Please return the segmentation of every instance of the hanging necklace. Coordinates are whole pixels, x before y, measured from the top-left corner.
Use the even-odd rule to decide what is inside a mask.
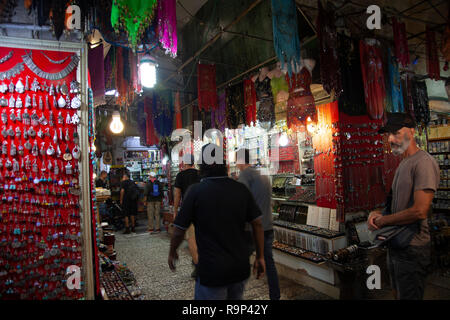
[[[24,69],[24,63],[22,62],[18,63],[15,66],[8,70],[3,72],[0,72],[0,80],[3,80],[12,78],[21,73]]]
[[[13,54],[13,50],[11,50],[7,55],[0,59],[0,64],[1,64],[7,61],[11,58]]]
[[[50,73],[46,72],[41,69],[33,62],[32,57],[32,53],[31,51],[26,54],[22,56],[25,65],[37,75],[42,78],[49,80],[60,80],[64,78],[71,73],[78,64],[79,59],[78,55],[74,54],[69,57],[71,57],[71,61],[64,69],[59,72],[55,73]]]
[[[61,64],[65,62],[70,56],[68,56],[63,59],[58,61],[56,60],[54,60],[49,57],[42,51],[40,51],[42,55],[46,58],[51,62],[57,64]]]

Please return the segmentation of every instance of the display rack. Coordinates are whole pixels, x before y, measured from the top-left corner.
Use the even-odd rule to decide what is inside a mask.
[[[447,215],[450,211],[450,137],[441,137],[439,138],[436,137],[428,139],[428,150],[430,154],[434,157],[438,164],[440,169],[440,182],[432,204],[433,209],[433,213]],[[434,129],[439,131],[439,126]]]

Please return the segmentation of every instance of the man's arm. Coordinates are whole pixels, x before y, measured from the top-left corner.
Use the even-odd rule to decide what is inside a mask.
[[[174,190],[174,219],[178,213],[178,209],[181,199],[181,189],[177,187],[175,187]]]
[[[415,222],[419,220],[423,220],[427,219],[428,213],[430,209],[433,197],[434,197],[434,191],[430,190],[419,190],[414,193],[414,202],[413,206],[405,210],[398,212],[394,214],[382,216],[378,217],[375,221],[375,225],[379,228],[386,226],[393,225],[401,225],[410,224]]]
[[[261,217],[254,219],[251,223],[256,251],[256,257],[254,265],[253,270],[256,275],[257,279],[263,276],[265,272],[264,249],[264,234],[262,226]]]
[[[171,241],[168,260],[169,267],[173,272],[176,269],[175,262],[178,258],[177,250],[181,243],[183,242],[185,235],[186,230],[183,230],[175,226]]]

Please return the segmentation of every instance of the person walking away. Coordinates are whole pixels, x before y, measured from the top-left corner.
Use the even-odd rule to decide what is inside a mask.
[[[392,200],[390,208],[386,208],[384,213],[379,210],[371,212],[368,219],[368,226],[370,230],[377,230],[385,226],[406,225],[406,229],[387,243],[388,248],[387,261],[393,294],[396,299],[423,300],[426,278],[431,261],[430,233],[427,219],[434,195],[439,185],[439,166],[431,155],[417,147],[414,136],[416,123],[409,114],[388,114],[388,120],[385,126],[379,132],[386,132],[390,135],[388,139],[392,152],[396,155],[403,155],[404,158],[396,170],[392,186]]]
[[[151,234],[155,234],[161,232],[160,225],[160,210],[163,196],[162,183],[158,180],[155,172],[151,172],[149,180],[144,189],[144,201],[147,205],[148,226],[148,230]]]
[[[130,234],[130,230],[129,221],[131,218],[131,232],[135,233],[135,220],[137,213],[137,204],[139,196],[139,190],[137,186],[134,181],[130,180],[130,174],[126,171],[123,175],[121,184],[120,197],[120,203],[125,215],[125,230],[124,234]]]
[[[189,187],[194,184],[200,182],[199,173],[195,168],[194,158],[191,154],[188,158],[188,162],[182,162],[183,170],[177,174],[175,181],[174,188],[174,218],[176,218],[181,200],[184,198]],[[192,262],[194,266],[194,269],[191,275],[192,278],[196,278],[198,271],[197,267],[198,261],[198,254],[194,228],[192,223],[186,232],[186,236],[188,243],[189,250],[192,258]]]
[[[195,300],[207,300],[242,299],[246,281],[250,275],[250,264],[247,243],[245,237],[245,225],[248,221],[252,226],[256,250],[256,257],[253,268],[254,273],[258,279],[265,274],[265,266],[263,252],[263,233],[261,221],[261,212],[248,189],[242,184],[232,179],[227,176],[227,167],[223,159],[216,159],[215,154],[219,146],[208,144],[202,148],[204,162],[200,166],[201,183],[192,185],[183,202],[181,209],[174,222],[174,232],[172,236],[168,260],[169,268],[175,272],[175,263],[178,258],[177,249],[183,240],[186,229],[194,223],[199,256],[198,267],[198,275],[195,288]],[[211,160],[207,165],[205,159]]]
[[[238,155],[242,153],[243,159],[238,159],[237,166],[240,172],[238,181],[244,184],[249,189],[262,213],[262,225],[264,233],[264,257],[266,268],[266,272],[269,289],[269,296],[271,300],[280,300],[280,292],[278,275],[274,260],[273,258],[272,247],[274,236],[273,228],[272,205],[271,201],[272,193],[272,188],[268,177],[261,175],[259,171],[250,165],[250,153],[248,149],[242,149],[238,151]]]

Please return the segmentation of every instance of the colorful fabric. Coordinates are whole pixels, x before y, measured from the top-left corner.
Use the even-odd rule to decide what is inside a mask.
[[[427,65],[427,69],[428,75],[431,79],[436,80],[440,80],[440,71],[439,64],[438,49],[435,36],[435,32],[431,30],[428,25],[426,28],[426,47]]]
[[[295,70],[295,66],[300,64],[301,55],[300,52],[300,42],[298,32],[297,12],[295,2],[294,0],[271,0],[272,13],[274,49],[283,69],[287,65],[288,74],[290,75],[298,70]]]
[[[102,43],[93,49],[89,49],[88,54],[88,65],[91,81],[91,86],[93,93],[93,99],[94,107],[105,103],[105,75],[104,70],[103,47]]]
[[[289,89],[287,81],[285,76],[282,76],[278,77],[273,77],[270,82],[272,91],[273,97],[275,101],[278,101],[277,97],[280,92],[282,91],[289,92]]]
[[[157,0],[113,0],[111,12],[111,23],[116,32],[118,33],[120,28],[124,29],[128,36],[128,41],[133,49],[133,52],[137,46],[137,42],[142,36],[146,28],[150,25],[154,15],[154,10],[157,4]]]
[[[144,108],[146,116],[146,144],[150,146],[159,144],[159,139],[156,132],[153,121],[154,117],[153,116],[152,107],[153,103],[152,98],[146,96],[144,100],[144,104],[145,104]]]
[[[414,113],[415,119],[418,124],[426,125],[430,122],[430,118],[429,99],[426,85],[424,81],[412,81],[411,92],[412,90],[412,97],[414,105]]]
[[[245,103],[246,119],[246,125],[250,125],[252,121],[254,125],[256,122],[256,93],[253,81],[251,79],[248,79],[244,80],[244,99]]]
[[[170,54],[171,56],[175,58],[177,54],[177,32],[176,9],[176,0],[165,0],[163,1],[158,1],[157,17],[158,29],[159,40],[162,46],[166,50],[166,54]]]
[[[395,17],[392,18],[392,23],[394,38],[395,51],[394,51],[399,63],[404,67],[408,66],[410,63],[410,59],[407,39],[406,32],[405,23],[399,23]]]
[[[404,104],[403,100],[401,80],[397,62],[395,56],[392,56],[390,48],[388,48],[388,57],[387,62],[388,60],[389,84],[390,96],[392,104],[392,109],[389,111],[395,113],[404,112]]]
[[[211,109],[216,109],[217,107],[216,77],[216,70],[215,65],[210,65],[198,64],[198,76],[197,80],[198,94],[198,106],[201,111],[203,109],[207,111]]]
[[[214,110],[211,110],[211,127],[219,130],[222,132],[224,132],[226,125],[226,94],[224,90],[222,93],[218,95],[218,108]]]
[[[228,128],[233,129],[237,128],[241,124],[245,124],[245,119],[244,96],[244,92],[242,82],[227,88],[226,93],[226,112],[228,124]]]
[[[369,115],[373,119],[382,119],[384,112],[384,108],[386,97],[385,83],[381,50],[372,40],[360,40],[360,55],[361,67],[364,85],[365,98]]]

